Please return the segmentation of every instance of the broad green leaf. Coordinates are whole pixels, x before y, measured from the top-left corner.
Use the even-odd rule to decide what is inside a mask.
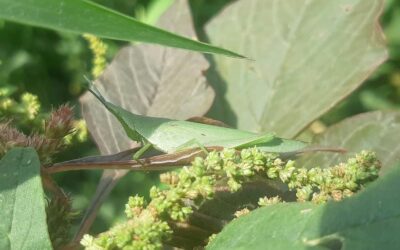
[[[144,44],[135,44],[122,49],[95,84],[109,101],[124,108],[129,111],[137,114],[176,119],[187,119],[194,116],[203,116],[211,106],[214,99],[214,93],[202,73],[208,69],[209,65],[203,55],[164,47]],[[126,135],[121,126],[112,114],[105,109],[103,105],[96,100],[92,94],[88,93],[82,97],[81,102],[83,109],[83,115],[88,125],[89,130],[94,138],[100,150],[104,154],[116,153],[131,148],[133,143]],[[185,36],[196,37],[192,23],[190,11],[186,0],[178,0],[160,17],[159,26]]]
[[[45,207],[45,199],[40,176],[40,164],[39,159],[33,148],[16,148],[9,151],[0,161],[0,216],[1,220],[0,227],[0,249],[16,249],[52,249],[47,229]]]
[[[139,41],[158,44],[207,53],[215,53],[233,57],[244,57],[233,52],[204,43],[196,41],[141,23],[130,17],[111,10],[87,0],[0,0],[0,18],[6,20],[60,31],[64,31],[76,33],[89,33],[100,37],[128,41]]]
[[[318,153],[305,157],[301,161],[306,166],[331,166],[340,162],[352,154],[365,150],[370,150],[376,152],[379,160],[382,162],[383,166],[381,173],[385,173],[392,164],[400,161],[400,112],[390,111],[378,111],[361,114],[351,117],[339,123],[328,128],[325,132],[314,139],[314,143],[321,145],[333,145],[347,149],[348,155],[332,154],[322,154]]]
[[[398,249],[400,242],[398,235],[400,228],[400,192],[395,191],[400,189],[400,165],[391,169],[390,174],[384,176],[368,186],[364,191],[340,202],[329,202],[323,205],[316,205],[309,203],[283,203],[255,210],[249,214],[231,222],[211,243],[207,248],[211,250],[220,249],[275,249],[350,249],[354,250],[377,249]]]
[[[377,22],[383,7],[383,0],[343,0],[331,1],[309,0],[287,0],[283,1],[269,0],[239,0],[226,8],[206,26],[206,30],[211,42],[246,54],[255,61],[235,61],[224,58],[215,58],[215,65],[221,81],[215,87],[219,94],[226,98],[219,98],[213,110],[213,115],[224,120],[229,124],[236,124],[238,128],[253,131],[272,131],[284,137],[293,137],[309,124],[324,113],[357,88],[387,57],[383,34]]]

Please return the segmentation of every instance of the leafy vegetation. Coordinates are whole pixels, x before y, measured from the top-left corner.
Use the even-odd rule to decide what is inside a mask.
[[[51,249],[51,243],[47,229],[45,209],[45,199],[40,177],[40,163],[36,152],[31,148],[13,148],[3,157],[0,163],[1,175],[0,189],[1,191],[1,204],[0,202],[2,221],[0,231],[1,235],[0,242],[1,249],[28,249],[32,248],[41,249]],[[26,208],[29,203],[29,209]]]
[[[0,61],[0,217],[0,249],[78,249],[84,246],[88,249],[159,249],[165,247],[224,249],[262,248],[285,249],[302,248],[397,249],[399,229],[397,183],[400,158],[399,135],[400,79],[399,75],[400,41],[399,31],[400,5],[397,1],[354,0],[332,1],[213,0],[155,0],[149,1],[99,0],[95,3],[87,0],[18,1],[0,0]],[[102,102],[86,90],[84,77],[94,79],[92,91]],[[242,55],[250,59],[237,59]]]

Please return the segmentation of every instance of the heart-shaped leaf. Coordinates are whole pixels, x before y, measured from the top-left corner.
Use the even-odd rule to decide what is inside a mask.
[[[361,114],[350,118],[328,128],[323,134],[318,136],[314,139],[314,143],[321,145],[333,145],[347,149],[351,154],[364,150],[370,150],[376,152],[379,160],[381,161],[384,167],[380,173],[385,173],[388,169],[388,167],[400,161],[400,112],[379,111]],[[327,166],[336,164],[344,160],[349,155],[329,154],[323,154],[317,153],[303,158],[302,163],[306,166]]]
[[[338,1],[296,0],[279,1],[271,0],[243,0],[234,2],[207,25],[206,30],[212,43],[225,46],[244,53],[255,61],[236,61],[225,58],[215,58],[216,69],[222,81],[215,85],[219,95],[224,95],[226,99],[218,98],[213,115],[241,129],[255,131],[272,131],[283,137],[293,137],[314,120],[320,116],[357,88],[387,57],[383,34],[377,22],[383,7],[383,0],[342,0]]]
[[[45,207],[45,199],[40,176],[40,164],[39,159],[34,149],[30,148],[14,148],[7,153],[0,161],[0,215],[1,219],[0,228],[0,249],[52,249],[51,243],[47,229]]]
[[[307,249],[382,249],[397,249],[400,244],[398,233],[400,229],[400,193],[395,191],[400,189],[400,165],[391,169],[390,173],[370,185],[363,192],[339,202],[330,202],[320,206],[309,203],[286,203],[273,205],[253,211],[248,215],[239,218],[226,226],[222,232],[210,244],[207,249]]]

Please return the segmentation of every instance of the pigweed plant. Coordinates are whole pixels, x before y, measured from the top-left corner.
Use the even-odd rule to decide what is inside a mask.
[[[38,97],[30,92],[20,91],[11,84],[2,84],[0,88],[0,249],[162,249],[166,248],[197,249],[293,249],[323,248],[374,249],[396,249],[400,244],[399,232],[400,179],[400,113],[396,110],[378,110],[347,118],[333,125],[329,124],[330,109],[358,88],[387,57],[385,38],[378,21],[384,5],[384,0],[306,1],[239,0],[228,3],[205,24],[199,8],[207,5],[201,1],[191,2],[192,10],[187,0],[156,1],[147,8],[141,8],[140,16],[148,23],[156,23],[157,28],[89,1],[37,0],[33,3],[27,0],[2,0],[0,4],[0,17],[6,23],[16,21],[23,24],[82,34],[92,55],[88,90],[80,97],[78,106],[82,108],[82,119],[76,119],[71,105],[63,105],[48,112],[44,111]],[[125,217],[101,233],[94,233],[92,225],[102,204],[122,177],[129,178],[135,174],[146,179],[150,170],[159,174],[159,180],[147,191],[148,197],[137,194],[138,183],[131,182],[126,191]],[[85,212],[74,209],[74,196],[65,191],[54,173],[79,170],[103,170],[97,189]],[[101,154],[57,163],[59,154],[88,140],[89,132]],[[106,61],[110,48],[115,49],[116,45],[104,38],[138,42],[128,44],[119,50],[112,61]],[[196,34],[206,37],[211,44],[197,42]],[[212,53],[208,57],[196,52]],[[215,6],[223,7],[217,0]],[[374,77],[381,77],[383,70]]]
[[[190,166],[184,167],[178,172],[168,172],[161,175],[159,180],[168,186],[164,189],[153,186],[150,191],[151,200],[148,204],[143,197],[135,196],[130,197],[125,210],[128,220],[124,223],[118,225],[94,238],[88,234],[83,237],[82,244],[88,249],[161,249],[164,242],[182,247],[195,247],[191,245],[184,245],[182,238],[189,242],[198,240],[198,236],[190,236],[190,233],[196,233],[196,227],[189,224],[190,216],[206,202],[218,195],[219,190],[226,190],[232,193],[237,192],[247,183],[278,180],[283,183],[296,193],[297,201],[302,202],[311,201],[318,204],[332,200],[339,201],[352,195],[377,178],[381,164],[374,153],[364,151],[345,162],[327,169],[315,168],[308,169],[295,167],[295,161],[290,160],[284,161],[275,154],[264,153],[255,148],[242,150],[238,152],[232,149],[226,149],[220,152],[210,152],[205,158],[197,157]],[[259,197],[258,206],[265,206],[271,205],[284,201],[280,196],[270,197]],[[188,232],[179,235],[179,231],[174,235],[174,228],[186,228]],[[202,228],[203,231],[212,234],[212,228]],[[251,211],[247,208],[243,208],[239,212],[245,209],[246,213]],[[207,239],[203,240],[202,244],[207,244]],[[218,221],[219,225],[228,222]]]

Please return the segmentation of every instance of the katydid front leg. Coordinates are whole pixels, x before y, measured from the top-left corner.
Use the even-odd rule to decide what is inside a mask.
[[[146,152],[152,147],[152,144],[148,142],[144,142],[142,147],[134,154],[132,158],[134,159],[132,160],[137,160]]]

